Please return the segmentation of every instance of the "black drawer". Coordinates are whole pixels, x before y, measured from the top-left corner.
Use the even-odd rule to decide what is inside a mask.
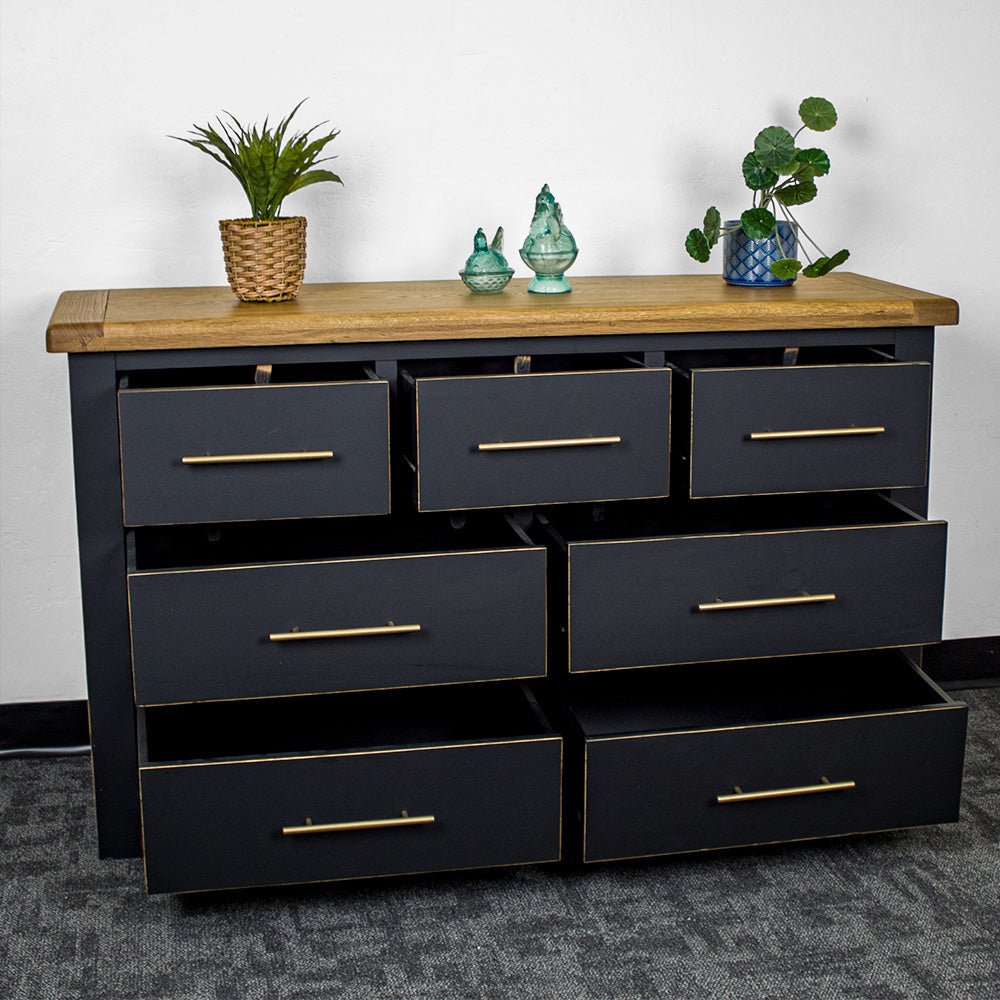
[[[452,695],[415,692],[291,700],[297,707],[255,702],[251,706],[201,706],[145,710],[140,721],[145,746],[140,766],[143,841],[148,892],[179,892],[553,861],[560,858],[562,744],[520,686]]]
[[[931,365],[924,363],[885,363],[718,369],[699,369],[691,372],[690,496],[705,497],[922,486],[926,483],[929,436]]]
[[[424,522],[409,530],[377,518],[346,539],[331,529],[328,558],[303,559],[290,542],[274,542],[267,561],[253,561],[254,547],[243,553],[243,562],[193,568],[133,569],[128,578],[135,698],[142,705],[371,689],[542,676],[546,671],[546,551],[498,517],[489,522],[492,528],[434,531]],[[325,547],[320,528],[305,524],[287,533],[307,549],[322,553]],[[254,546],[261,547],[260,533],[246,531]],[[208,558],[197,548],[191,558]]]
[[[665,496],[669,493],[669,425],[671,372],[664,369],[633,368],[619,371],[584,371],[504,375],[409,377],[415,428],[414,455],[417,504],[421,511],[516,506],[576,501]]]
[[[744,502],[727,518],[710,513],[733,503],[721,501],[695,515],[677,514],[670,505],[609,510],[605,522],[588,523],[574,512],[552,513],[550,530],[568,572],[568,606],[557,612],[568,625],[569,670],[580,671],[918,644],[940,640],[947,526],[944,522],[928,522],[877,496],[811,504],[802,498],[788,508],[772,497],[758,519],[754,505]]]
[[[311,384],[121,389],[118,395],[125,525],[164,524],[387,513],[389,503],[388,383],[372,379]]]
[[[732,664],[678,671],[639,672],[610,690],[600,677],[576,678],[568,696],[580,733],[585,764],[574,793],[583,822],[582,856],[592,861],[809,838],[953,821],[958,820],[967,716],[967,707],[952,701],[896,653],[810,658],[810,663]]]

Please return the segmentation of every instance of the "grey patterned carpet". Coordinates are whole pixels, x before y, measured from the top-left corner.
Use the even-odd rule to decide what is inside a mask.
[[[81,757],[0,760],[0,862],[3,933],[0,939],[0,997],[15,1000],[377,1000],[760,1000],[764,998],[890,1000],[1000,999],[1000,687],[957,693],[972,708],[962,823],[942,827],[576,870],[552,867],[191,897],[145,897],[140,862],[96,860],[88,759]]]

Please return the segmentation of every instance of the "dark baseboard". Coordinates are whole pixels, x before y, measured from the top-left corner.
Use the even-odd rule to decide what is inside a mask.
[[[932,679],[943,687],[951,689],[970,687],[1000,685],[1000,635],[985,637],[949,640],[923,647],[923,669]]]
[[[0,704],[0,754],[34,753],[72,753],[88,747],[90,740],[87,701],[62,701]]]
[[[44,702],[0,704],[0,756],[24,753],[66,753],[79,752],[89,746],[89,722],[86,701],[54,701]],[[923,669],[935,682],[948,689],[1000,685],[1000,636],[949,640],[924,647]]]

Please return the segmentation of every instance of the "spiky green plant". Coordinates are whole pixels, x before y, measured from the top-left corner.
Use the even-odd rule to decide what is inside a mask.
[[[827,155],[821,148],[799,149],[795,142],[804,128],[819,132],[828,131],[837,124],[837,114],[833,104],[824,98],[810,97],[802,101],[798,109],[802,125],[794,135],[782,126],[770,126],[757,134],[754,149],[743,159],[742,170],[745,183],[753,192],[752,207],[742,213],[739,224],[727,230],[721,223],[720,213],[714,205],[707,210],[702,229],[691,229],[684,244],[690,256],[702,263],[708,262],[711,250],[725,232],[741,228],[750,239],[764,240],[774,236],[783,257],[770,265],[771,273],[782,279],[794,278],[801,268],[805,277],[817,277],[828,273],[848,259],[850,251],[843,249],[828,257],[801,228],[790,209],[813,200],[817,193],[815,179],[828,173],[831,164]],[[775,211],[796,226],[799,233],[815,247],[820,256],[803,269],[800,260],[785,255],[778,233]]]
[[[236,177],[248,198],[253,220],[270,220],[278,218],[284,198],[293,192],[311,184],[329,181],[343,183],[337,175],[326,169],[313,169],[316,165],[334,157],[317,158],[327,144],[340,133],[336,130],[311,140],[310,135],[325,122],[300,133],[286,134],[290,121],[302,104],[304,99],[272,130],[266,118],[261,126],[245,127],[228,111],[229,124],[218,117],[219,131],[210,124],[192,127],[191,132],[196,138],[170,136],[189,144],[207,154],[225,167]]]

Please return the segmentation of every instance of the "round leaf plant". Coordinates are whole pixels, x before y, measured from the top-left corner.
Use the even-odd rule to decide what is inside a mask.
[[[849,251],[845,249],[827,257],[800,226],[789,209],[812,201],[817,195],[816,179],[826,175],[831,167],[829,157],[823,150],[816,148],[799,149],[795,143],[804,129],[820,132],[831,130],[837,124],[837,114],[833,104],[824,98],[810,97],[802,101],[797,112],[803,124],[794,134],[780,126],[769,126],[757,134],[753,151],[747,154],[742,163],[742,173],[747,187],[753,192],[752,207],[742,213],[737,227],[722,227],[720,214],[715,206],[708,209],[701,229],[691,229],[685,241],[686,250],[693,259],[703,263],[709,261],[711,250],[725,232],[741,228],[749,238],[760,240],[774,237],[783,257],[771,264],[770,270],[777,278],[792,279],[800,272],[807,277],[818,277],[828,273],[848,260]],[[804,267],[797,258],[785,255],[778,232],[775,211],[792,224],[821,255]]]

